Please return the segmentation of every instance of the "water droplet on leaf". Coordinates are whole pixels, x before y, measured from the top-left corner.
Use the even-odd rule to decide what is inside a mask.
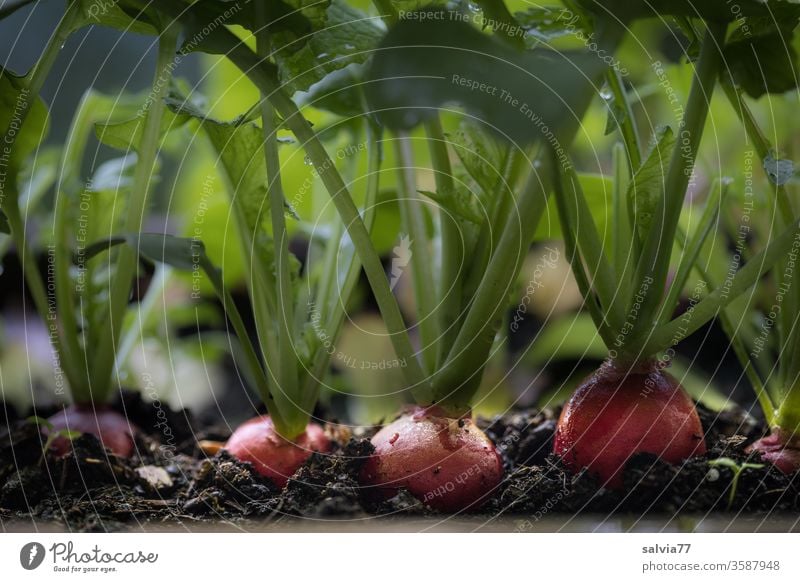
[[[780,186],[785,184],[791,179],[794,174],[793,161],[788,159],[776,159],[771,151],[764,159],[762,165],[770,181],[774,184]]]

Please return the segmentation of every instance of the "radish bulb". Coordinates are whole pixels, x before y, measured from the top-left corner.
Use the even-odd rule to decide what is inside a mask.
[[[431,508],[446,512],[453,512],[480,507],[500,483],[503,475],[502,461],[491,440],[468,418],[449,418],[438,408],[422,408],[418,407],[382,428],[371,440],[376,450],[366,461],[361,473],[361,483],[374,489],[381,498],[390,498],[402,487]]]
[[[752,444],[747,450],[747,452],[759,452],[764,460],[773,464],[781,471],[786,474],[792,474],[800,469],[800,437],[778,428],[774,428],[770,435],[766,436]]]
[[[119,413],[106,406],[95,407],[88,405],[72,404],[47,419],[52,426],[44,430],[45,434],[49,434],[50,430],[57,431],[67,430],[94,435],[108,449],[117,456],[128,458],[133,454],[134,448],[133,434],[135,430],[125,417]],[[63,436],[58,436],[52,441],[51,448],[57,456],[63,456],[72,450],[71,441]]]
[[[268,478],[280,488],[285,487],[289,479],[314,452],[326,452],[330,450],[331,443],[321,426],[314,424],[308,424],[305,431],[292,441],[286,439],[276,431],[271,418],[267,414],[245,421],[229,438],[224,449],[239,461],[251,463],[256,472]]]
[[[644,452],[653,454],[670,463],[678,463],[694,455],[703,454],[706,450],[701,423],[693,402],[675,379],[652,363],[632,368],[619,366],[611,361],[607,361],[580,385],[562,411],[555,434],[554,453],[562,458],[564,465],[573,472],[586,468],[608,488],[622,488],[622,471],[625,464],[633,455]]]

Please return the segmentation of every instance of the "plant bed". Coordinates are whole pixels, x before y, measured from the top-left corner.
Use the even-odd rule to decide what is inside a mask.
[[[73,451],[62,458],[41,454],[42,439],[36,425],[16,417],[8,407],[7,427],[0,440],[0,522],[35,520],[75,531],[102,531],[161,524],[218,525],[222,523],[269,523],[296,519],[333,520],[406,516],[447,518],[446,514],[435,512],[404,491],[385,501],[370,499],[359,485],[358,473],[373,449],[366,429],[326,429],[334,445],[331,454],[314,453],[283,490],[224,451],[208,457],[195,443],[226,438],[225,431],[213,426],[198,426],[187,413],[169,413],[167,421],[175,439],[165,448],[164,423],[158,428],[153,406],[131,393],[113,408],[126,411],[141,429],[136,436],[136,451],[130,460],[106,454],[95,437],[86,434],[73,440]],[[523,410],[477,423],[497,446],[507,472],[501,485],[472,519],[487,522],[502,515],[520,518],[522,530],[546,516],[615,515],[633,518],[735,512],[793,516],[800,513],[800,479],[784,474],[745,449],[766,432],[766,425],[738,409],[717,413],[698,404],[709,451],[676,467],[645,453],[634,456],[625,466],[622,490],[599,489],[597,481],[584,472],[571,476],[551,452],[559,409]],[[730,492],[735,470],[743,466],[733,496]]]

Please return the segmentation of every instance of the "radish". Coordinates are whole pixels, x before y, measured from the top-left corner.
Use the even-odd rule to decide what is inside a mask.
[[[670,463],[678,463],[682,460],[706,451],[701,423],[694,404],[679,384],[671,375],[650,364],[630,371],[609,361],[593,374],[583,381],[562,411],[555,434],[554,453],[561,457],[565,466],[574,472],[585,468],[605,485],[612,488],[622,487],[622,469],[626,461],[635,453],[645,452],[653,454]]]
[[[493,443],[469,418],[451,418],[444,415],[442,409],[417,407],[381,429],[372,439],[375,451],[362,468],[361,477],[362,483],[374,488],[381,497],[392,497],[400,488],[405,489],[424,503],[437,510],[450,512],[479,508],[499,485],[503,475],[502,461]]]
[[[283,488],[294,473],[314,452],[326,452],[330,450],[331,444],[323,429],[317,424],[308,424],[305,431],[291,441],[281,436],[276,430],[271,418],[266,414],[249,420],[238,427],[230,437],[224,447],[231,455],[243,462],[250,462],[257,472],[273,481],[278,487]]]
[[[128,458],[133,454],[134,448],[133,436],[135,429],[123,415],[106,406],[95,407],[88,405],[82,405],[72,404],[47,419],[51,426],[44,429],[44,432],[67,430],[94,435],[104,446],[117,456]],[[72,448],[71,442],[63,436],[59,436],[53,439],[51,448],[57,456],[62,456],[68,453]]]
[[[631,106],[618,74],[610,70],[605,78],[617,106],[626,112],[618,125],[624,143],[613,146],[613,185],[608,244],[601,236],[571,160],[555,148],[550,151],[554,177],[554,195],[566,249],[576,281],[610,358],[606,363],[579,386],[565,406],[557,426],[553,451],[573,473],[585,468],[610,488],[621,488],[623,466],[631,456],[641,452],[651,453],[672,464],[706,451],[700,420],[693,404],[676,380],[662,370],[674,355],[673,346],[717,315],[733,300],[754,285],[790,247],[798,226],[797,222],[735,272],[723,289],[693,293],[691,307],[681,316],[672,317],[692,271],[699,270],[698,257],[717,218],[729,181],[721,177],[711,186],[704,209],[691,236],[681,231],[680,219],[717,78],[723,69],[720,48],[725,45],[726,24],[710,21],[706,23],[691,89],[680,125],[680,145],[670,129],[661,131],[647,155],[642,154]],[[651,206],[642,210],[637,195],[648,192]],[[676,242],[683,247],[677,265],[671,260]],[[588,19],[579,18],[580,26],[589,27]]]
[[[770,435],[760,439],[754,443],[748,448],[748,452],[758,452],[764,460],[773,464],[785,474],[792,474],[800,469],[800,437],[796,434],[789,433],[778,428],[774,428]]]

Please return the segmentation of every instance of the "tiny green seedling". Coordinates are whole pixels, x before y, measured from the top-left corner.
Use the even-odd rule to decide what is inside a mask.
[[[71,442],[75,439],[81,436],[82,432],[66,429],[55,430],[53,424],[47,419],[34,415],[25,418],[26,423],[37,426],[41,429],[46,429],[47,433],[47,437],[42,447],[42,455],[40,459],[40,464],[44,462],[47,453],[56,439],[63,438]]]
[[[730,485],[727,508],[730,510],[733,506],[737,491],[739,479],[744,471],[748,469],[762,469],[766,465],[753,463],[738,463],[732,459],[725,457],[708,461],[709,465],[713,467],[722,467],[731,470],[733,474]]]

